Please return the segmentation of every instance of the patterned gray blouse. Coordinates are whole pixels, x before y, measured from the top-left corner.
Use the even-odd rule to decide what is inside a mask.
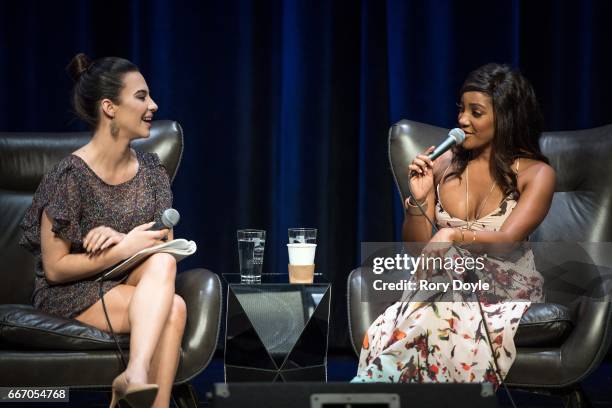
[[[46,280],[42,263],[40,222],[44,209],[52,221],[52,231],[59,237],[69,242],[71,254],[84,253],[82,240],[91,229],[100,226],[108,226],[121,233],[127,233],[136,226],[152,221],[159,221],[163,210],[172,206],[172,196],[168,175],[156,154],[136,151],[139,164],[137,173],[132,179],[117,185],[108,185],[78,156],[70,155],[63,159],[48,173],[44,176],[33,198],[32,204],[26,213],[21,225],[24,232],[20,244],[32,252],[36,260],[35,266],[36,276],[32,299],[34,307],[52,314],[72,319],[99,300],[100,283],[94,281],[97,276],[61,284],[51,284]],[[106,281],[101,285],[104,294],[120,283],[122,279]]]

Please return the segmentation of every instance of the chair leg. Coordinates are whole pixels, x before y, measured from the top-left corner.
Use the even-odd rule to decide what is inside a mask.
[[[173,398],[175,402],[179,408],[198,408],[198,404],[199,404],[197,396],[191,384],[189,383],[182,383],[184,384],[175,385],[172,392]]]
[[[591,408],[591,404],[588,398],[579,384],[577,386],[569,390],[568,392],[561,396],[563,401],[564,407],[569,408]]]

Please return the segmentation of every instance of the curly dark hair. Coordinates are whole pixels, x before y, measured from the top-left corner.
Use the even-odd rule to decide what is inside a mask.
[[[478,68],[470,73],[460,89],[460,96],[467,92],[474,91],[481,92],[491,97],[494,114],[494,127],[495,131],[490,159],[490,165],[493,177],[505,196],[511,195],[516,200],[519,195],[516,174],[511,170],[512,163],[518,158],[523,157],[549,163],[547,158],[542,154],[539,145],[539,140],[543,125],[543,117],[532,86],[522,74],[506,65],[490,63]],[[475,153],[460,146],[455,146],[453,150],[452,171],[449,176],[460,176]]]

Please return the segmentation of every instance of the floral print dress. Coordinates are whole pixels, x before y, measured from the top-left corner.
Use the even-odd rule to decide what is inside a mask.
[[[482,274],[478,278],[488,280],[494,289],[479,297],[479,301],[453,301],[431,302],[403,301],[394,303],[370,326],[364,338],[359,362],[358,373],[352,382],[432,382],[436,383],[455,382],[490,382],[498,385],[505,377],[513,362],[516,354],[513,338],[521,318],[532,302],[543,301],[542,289],[543,278],[536,270],[532,252],[527,249],[517,261],[510,263],[487,261],[486,275]],[[507,197],[496,210],[477,220],[470,227],[475,230],[498,231],[518,202]],[[436,208],[436,221],[439,226],[447,227],[466,228],[466,221],[449,215],[438,201]]]

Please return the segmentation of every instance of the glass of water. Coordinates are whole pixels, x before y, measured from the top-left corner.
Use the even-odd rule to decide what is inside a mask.
[[[241,281],[246,283],[261,282],[262,267],[263,263],[266,232],[263,230],[249,229],[237,230],[239,261]]]
[[[317,229],[313,228],[289,228],[288,233],[289,243],[292,244],[297,243],[301,243],[316,244],[317,233]]]

